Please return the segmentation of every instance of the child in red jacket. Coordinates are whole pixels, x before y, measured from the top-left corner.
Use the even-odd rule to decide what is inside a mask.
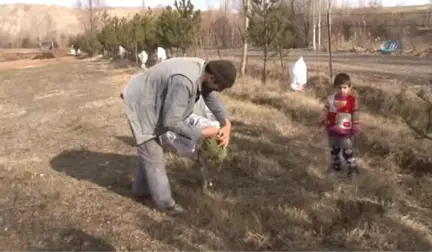
[[[341,171],[341,162],[339,154],[342,150],[342,154],[348,165],[348,177],[356,176],[359,172],[357,167],[353,148],[353,144],[351,139],[353,135],[357,135],[360,131],[358,113],[358,105],[357,98],[351,94],[351,89],[352,85],[349,75],[345,73],[339,73],[334,80],[334,86],[338,91],[329,96],[321,114],[321,123],[325,125],[327,130],[329,142],[331,149],[332,164],[329,170],[330,173]]]

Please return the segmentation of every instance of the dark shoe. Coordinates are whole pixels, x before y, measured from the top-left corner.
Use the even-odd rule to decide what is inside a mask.
[[[341,171],[341,167],[339,166],[331,166],[327,171],[327,176],[331,178],[334,177],[335,177],[335,175]]]
[[[186,211],[184,208],[177,204],[175,204],[171,207],[160,210],[163,212],[171,216],[176,216],[181,215],[187,212]]]
[[[347,177],[348,175],[348,178],[353,180],[356,179],[359,173],[359,171],[357,167],[350,167],[348,170]]]

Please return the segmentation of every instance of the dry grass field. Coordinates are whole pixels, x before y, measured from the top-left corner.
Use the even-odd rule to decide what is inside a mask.
[[[56,64],[24,63],[0,67],[0,136],[3,143],[0,147],[0,240],[2,250],[95,250],[99,251],[156,250],[430,250],[432,246],[432,160],[432,141],[418,140],[401,118],[407,114],[418,115],[412,120],[421,121],[422,103],[413,96],[414,88],[409,89],[404,99],[396,99],[402,81],[389,78],[377,81],[375,75],[353,74],[356,90],[361,100],[363,132],[356,140],[358,161],[362,172],[357,190],[344,178],[331,182],[325,175],[329,160],[325,135],[316,125],[321,107],[320,98],[326,93],[328,82],[325,76],[312,70],[310,74],[310,89],[303,92],[281,92],[281,88],[288,85],[277,62],[272,63],[271,81],[264,88],[254,76],[240,78],[234,88],[222,95],[232,112],[233,130],[231,158],[216,176],[215,188],[204,194],[199,184],[199,173],[188,160],[167,153],[166,159],[175,199],[189,210],[189,215],[174,220],[152,209],[149,204],[134,200],[130,191],[136,159],[131,136],[118,95],[135,70],[116,66],[104,60],[79,60],[62,58],[54,60]],[[258,62],[250,59],[251,70],[259,70]]]

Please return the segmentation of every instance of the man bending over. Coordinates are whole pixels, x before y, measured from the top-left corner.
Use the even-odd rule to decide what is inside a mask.
[[[130,80],[121,96],[124,100],[126,114],[134,137],[136,142],[139,161],[132,190],[135,195],[141,197],[151,197],[157,208],[167,213],[175,215],[186,211],[172,199],[171,190],[165,166],[160,136],[169,131],[192,141],[196,141],[211,137],[219,137],[221,146],[225,148],[228,144],[230,139],[231,124],[228,118],[228,111],[217,93],[233,86],[237,72],[232,62],[225,60],[204,61],[198,58],[180,57],[169,59],[155,65],[146,71],[135,76]],[[202,128],[195,127],[185,120],[194,112],[194,104],[202,97],[207,106],[214,115],[221,127],[213,126]]]

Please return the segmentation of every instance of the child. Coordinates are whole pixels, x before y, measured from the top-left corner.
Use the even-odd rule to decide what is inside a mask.
[[[341,171],[341,162],[339,154],[342,150],[342,154],[348,165],[348,177],[351,178],[358,174],[358,170],[355,159],[351,137],[358,134],[360,130],[357,106],[357,100],[355,96],[351,95],[351,81],[349,75],[345,73],[338,73],[334,80],[334,87],[338,90],[328,97],[327,101],[321,114],[321,124],[325,125],[328,133],[329,144],[331,148],[331,152],[332,164],[329,170],[330,173]]]

